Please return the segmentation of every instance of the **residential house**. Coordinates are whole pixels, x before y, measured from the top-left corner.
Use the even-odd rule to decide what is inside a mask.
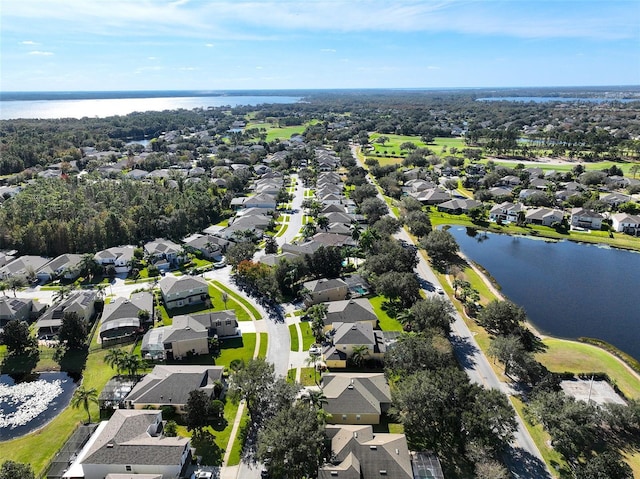
[[[326,206],[329,205],[339,205],[344,199],[343,195],[333,193],[329,193],[321,197],[319,195],[318,197],[321,203]]]
[[[151,372],[135,385],[125,399],[124,403],[128,409],[146,409],[151,407],[159,409],[164,406],[174,406],[178,414],[184,414],[190,391],[201,390],[211,399],[215,399],[214,388],[216,382],[223,382],[224,367],[220,366],[200,365],[156,365]]]
[[[552,226],[561,223],[564,218],[564,212],[561,210],[542,207],[533,209],[527,211],[525,217],[525,223],[547,226]]]
[[[292,243],[284,243],[281,247],[282,253],[288,253],[293,254],[300,257],[303,257],[307,254],[311,255],[321,247],[325,245],[314,240],[310,240],[303,243],[298,244]]]
[[[500,222],[505,224],[515,222],[517,222],[520,215],[526,211],[525,207],[520,203],[503,202],[492,207],[489,213],[489,220],[495,222]]]
[[[356,298],[338,301],[333,300],[330,302],[325,303],[327,307],[327,311],[324,322],[326,332],[334,328],[334,323],[367,323],[374,329],[377,324],[377,317],[371,304],[367,298]]]
[[[482,206],[482,204],[479,200],[455,198],[440,204],[437,207],[438,211],[441,211],[453,214],[458,214],[467,213],[473,208]]]
[[[50,259],[38,256],[21,256],[12,260],[0,268],[0,279],[6,279],[10,277],[35,278],[36,271],[40,269],[50,261]]]
[[[234,310],[217,311],[199,314],[175,316],[171,325],[150,329],[144,336],[141,349],[143,356],[155,359],[180,359],[190,356],[208,354],[210,350],[210,339],[217,336],[219,338],[239,336],[240,332]]]
[[[519,177],[514,175],[506,175],[499,180],[498,184],[504,186],[509,187],[513,187],[517,186],[521,184],[521,181]]]
[[[165,270],[176,266],[183,261],[182,251],[182,247],[170,240],[162,239],[156,239],[156,240],[149,242],[144,245],[145,254],[150,258],[151,263],[158,267],[160,269]]]
[[[356,246],[357,242],[352,238],[351,232],[343,234],[336,234],[334,233],[321,231],[321,232],[314,234],[312,238],[313,242],[319,243],[325,247],[335,247],[352,246]]]
[[[488,189],[489,194],[495,199],[496,198],[508,198],[512,197],[513,194],[512,190],[502,187],[493,187]]]
[[[264,193],[260,193],[250,197],[244,198],[242,203],[242,207],[247,208],[257,208],[270,209],[275,210],[277,206],[276,196]]]
[[[82,255],[78,254],[63,254],[52,260],[36,271],[36,276],[40,282],[48,282],[61,277],[67,280],[74,280],[79,276],[80,272],[79,266],[82,261]]]
[[[616,213],[611,216],[613,230],[617,232],[622,232],[627,234],[636,235],[640,234],[640,215],[632,215],[625,213]]]
[[[347,283],[339,278],[331,279],[322,278],[317,280],[309,281],[303,283],[304,299],[304,303],[306,307],[319,303],[345,300],[348,296],[349,290]]]
[[[422,476],[414,476],[405,434],[374,433],[372,425],[326,425],[326,434],[331,446],[331,460],[318,468],[318,479],[378,479],[383,476],[395,479],[414,479]]]
[[[603,215],[594,211],[578,207],[571,210],[571,226],[581,228],[597,230],[601,229],[602,221],[605,217]]]
[[[259,262],[271,266],[275,266],[279,264],[281,260],[286,260],[290,262],[300,260],[300,256],[289,252],[285,252],[280,254],[268,254],[261,256],[256,260]]]
[[[607,204],[612,207],[617,207],[624,203],[626,203],[632,200],[631,196],[620,193],[614,192],[603,196],[599,200]]]
[[[209,300],[209,295],[208,290],[209,286],[206,280],[199,277],[186,275],[179,277],[167,276],[158,282],[166,308],[169,309],[203,303]]]
[[[96,253],[94,257],[95,261],[104,267],[110,266],[111,265],[115,267],[116,273],[129,273],[132,269],[132,264],[134,257],[135,246],[129,245],[124,245],[126,246],[121,246],[109,248]]]
[[[328,368],[346,368],[348,362],[354,355],[354,351],[362,349],[360,353],[365,360],[383,361],[386,348],[382,331],[374,330],[370,323],[363,322],[349,323],[333,322],[333,328],[328,334],[331,339],[331,344],[325,347],[322,353],[322,359]]]
[[[0,250],[0,268],[4,266],[15,259],[16,251],[17,250],[9,250],[11,251],[4,250]]]
[[[140,332],[154,322],[154,302],[153,295],[148,292],[139,292],[132,295],[130,299],[119,297],[105,305],[101,318],[99,335],[102,340],[132,336]],[[149,316],[145,323],[140,317],[145,310]]]
[[[323,408],[330,416],[327,421],[332,424],[379,424],[382,414],[386,413],[391,405],[391,392],[384,373],[364,373],[355,372],[351,373],[329,373],[322,376],[322,390],[327,400]]]
[[[25,321],[28,322],[42,313],[46,306],[30,299],[22,298],[18,298],[6,296],[2,296],[0,299],[0,329],[11,320]]]
[[[122,477],[131,478],[135,477],[171,479],[184,476],[192,461],[190,439],[181,437],[169,437],[164,435],[164,424],[161,411],[116,409],[110,419],[100,423],[67,471],[61,477],[69,479],[103,479],[107,477]]]
[[[439,188],[432,188],[434,189],[429,189],[410,194],[412,196],[422,203],[428,205],[435,205],[447,201],[451,199],[451,195],[447,192]]]
[[[95,313],[94,305],[97,297],[97,292],[90,290],[83,290],[73,292],[65,299],[58,303],[51,306],[38,320],[36,324],[37,335],[42,338],[55,336],[58,332],[65,314],[70,313],[75,313],[82,319],[88,323]]]
[[[230,243],[228,240],[215,236],[209,234],[205,235],[196,234],[187,239],[184,246],[191,251],[198,251],[202,253],[202,256],[208,260],[219,261]]]

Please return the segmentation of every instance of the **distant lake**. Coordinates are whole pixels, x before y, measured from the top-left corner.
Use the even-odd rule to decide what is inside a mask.
[[[289,104],[299,102],[301,97],[285,96],[263,96],[201,96],[147,97],[60,99],[0,100],[0,120],[5,120],[22,118],[31,119],[79,118],[87,117],[92,118],[101,118],[117,115],[126,115],[134,112],[155,111],[217,107],[228,106],[233,107],[237,106],[267,104]]]
[[[77,385],[67,373],[61,372],[46,372],[42,373],[36,373],[26,381],[15,383],[12,377],[6,374],[0,375],[0,442],[23,436],[45,425],[63,411],[70,402]]]
[[[479,232],[476,237],[470,237],[464,227],[454,226],[449,230],[458,243],[462,252],[470,259],[484,267],[500,285],[505,296],[525,309],[531,321],[540,332],[560,337],[573,339],[583,336],[604,340],[640,360],[640,300],[638,296],[640,281],[640,253],[565,241],[553,242],[530,238]]]
[[[475,101],[484,101],[489,102],[498,101],[521,102],[547,103],[550,102],[575,102],[598,103],[611,102],[616,101],[626,103],[634,101],[640,101],[640,98],[632,99],[627,98],[605,97],[586,97],[582,98],[574,97],[551,97],[529,96],[524,96],[520,97],[493,97],[479,98]]]

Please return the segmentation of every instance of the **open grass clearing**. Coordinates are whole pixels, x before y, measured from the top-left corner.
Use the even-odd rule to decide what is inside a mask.
[[[215,359],[215,364],[229,368],[231,362],[237,359],[242,360],[247,363],[253,358],[255,350],[256,340],[256,333],[245,333],[239,338],[224,339],[222,343],[221,353],[219,357]]]
[[[260,345],[258,353],[258,358],[266,358],[268,347],[268,333],[264,332],[261,332],[259,337],[260,339]]]
[[[543,342],[548,349],[544,352],[536,354],[536,359],[553,372],[571,372],[576,373],[603,372],[608,374],[624,394],[629,398],[640,399],[640,379],[632,373],[612,355],[598,347],[587,344],[555,338],[544,338]]]
[[[317,382],[319,382],[321,378],[321,373],[315,371],[313,367],[301,367],[300,384],[303,386],[317,386]]]

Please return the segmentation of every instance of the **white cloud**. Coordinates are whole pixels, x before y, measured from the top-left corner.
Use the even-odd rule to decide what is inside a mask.
[[[261,66],[256,66],[255,69],[257,70],[261,70],[264,68]]]
[[[157,57],[153,56],[149,56],[148,58],[147,56],[147,59],[152,61],[157,60]]]
[[[337,50],[328,48],[324,48],[320,50],[321,52],[330,53],[336,53],[336,51]]]
[[[207,43],[206,45],[205,43],[205,47],[209,48],[213,48],[214,46],[215,45],[211,43]]]
[[[429,65],[427,67],[428,70],[440,70],[441,68],[439,66]]]
[[[38,45],[38,43],[33,41],[28,40],[26,41],[19,42],[23,45]]]
[[[179,70],[182,71],[196,71],[200,69],[197,67],[180,67]]]
[[[55,54],[52,52],[46,51],[42,51],[34,50],[36,51],[31,51],[28,53],[29,55],[40,56],[51,56]]]

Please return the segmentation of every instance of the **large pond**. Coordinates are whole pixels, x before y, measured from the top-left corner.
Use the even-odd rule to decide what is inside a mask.
[[[16,383],[12,377],[5,374],[0,376],[0,441],[10,440],[27,434],[43,426],[65,409],[70,402],[77,385],[67,373],[61,372],[47,372],[30,375],[27,380]]]
[[[565,338],[590,337],[602,339],[640,360],[640,253],[565,241],[553,242],[527,237],[479,233],[474,237],[469,235],[466,228],[455,226],[450,229],[464,255],[485,268],[501,286],[503,292],[509,299],[523,307],[534,325],[543,333]]]

